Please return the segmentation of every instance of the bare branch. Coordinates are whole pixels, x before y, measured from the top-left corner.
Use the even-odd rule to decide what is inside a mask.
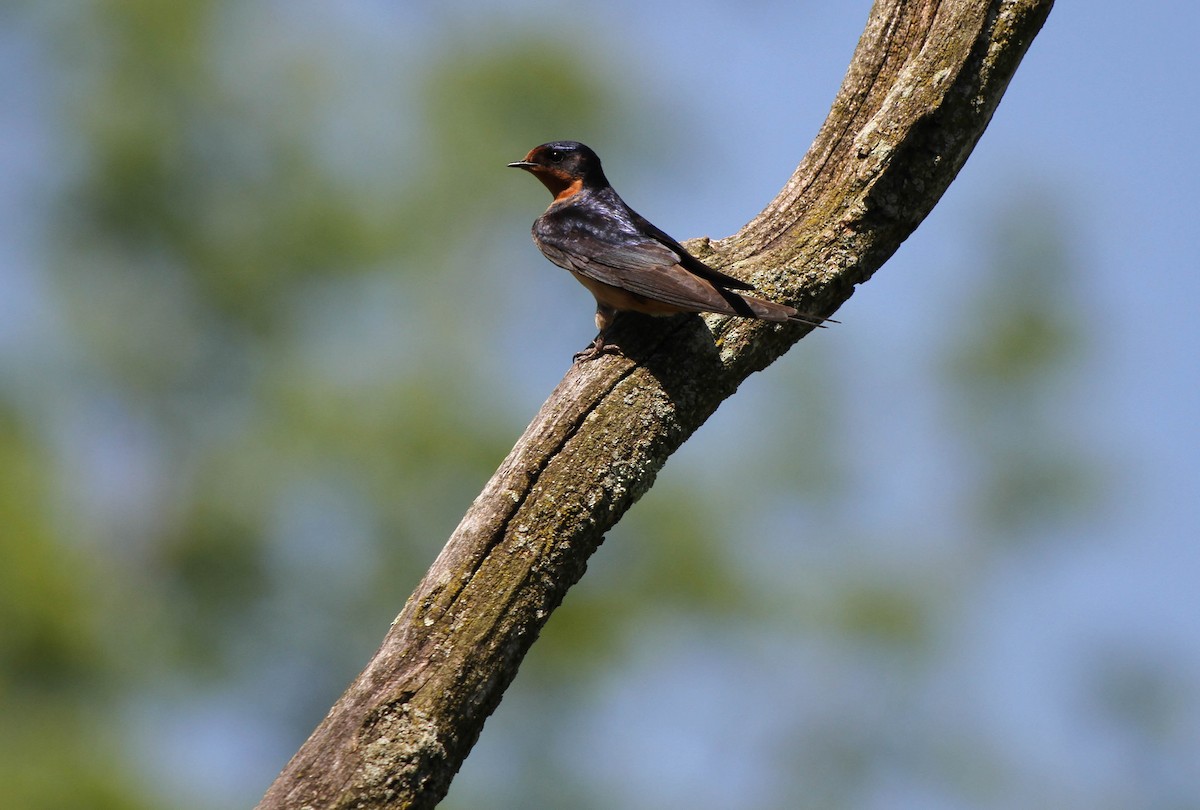
[[[682,316],[668,321],[624,317],[611,333],[628,357],[610,356],[572,367],[474,503],[394,623],[379,651],[272,785],[260,809],[431,807],[441,798],[546,620],[584,570],[588,558],[632,503],[649,488],[667,458],[749,374],[767,366],[803,336],[808,327],[717,317]],[[829,315],[875,272],[934,206],[981,136],[1023,54],[1049,13],[1053,0],[877,0],[832,111],[804,160],[777,198],[737,234],[720,242],[697,241],[689,245],[701,258],[736,275],[752,279],[770,298]]]

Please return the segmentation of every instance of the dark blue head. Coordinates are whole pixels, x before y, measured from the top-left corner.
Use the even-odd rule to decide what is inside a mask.
[[[536,147],[527,154],[523,160],[508,164],[509,167],[521,168],[534,174],[557,199],[584,188],[600,188],[608,185],[600,160],[594,151],[582,143],[564,140],[547,143]]]

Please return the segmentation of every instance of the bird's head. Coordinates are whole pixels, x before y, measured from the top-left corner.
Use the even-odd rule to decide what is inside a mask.
[[[602,187],[607,185],[599,157],[587,145],[574,141],[558,141],[539,145],[532,150],[521,160],[508,164],[509,167],[524,169],[539,179],[557,199],[563,199],[586,187]]]

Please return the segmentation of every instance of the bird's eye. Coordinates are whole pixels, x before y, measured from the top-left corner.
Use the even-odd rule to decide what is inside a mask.
[[[561,150],[555,149],[550,151],[549,156],[550,161],[554,163],[559,163],[564,159],[564,154]]]

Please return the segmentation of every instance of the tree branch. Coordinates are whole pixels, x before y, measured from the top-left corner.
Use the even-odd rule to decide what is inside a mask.
[[[443,795],[544,623],[582,573],[605,533],[650,486],[665,461],[748,375],[774,361],[808,331],[807,327],[710,316],[656,320],[625,316],[611,334],[626,353],[572,366],[470,509],[390,629],[379,651],[272,785],[259,807],[265,810],[312,807],[367,808],[432,807]],[[688,245],[704,260],[753,282],[771,298],[829,315],[874,273],[931,210],[980,138],[1022,56],[1049,13],[1053,0],[877,0],[832,110],[804,160],[779,195],[735,236],[716,242],[701,239]]]

